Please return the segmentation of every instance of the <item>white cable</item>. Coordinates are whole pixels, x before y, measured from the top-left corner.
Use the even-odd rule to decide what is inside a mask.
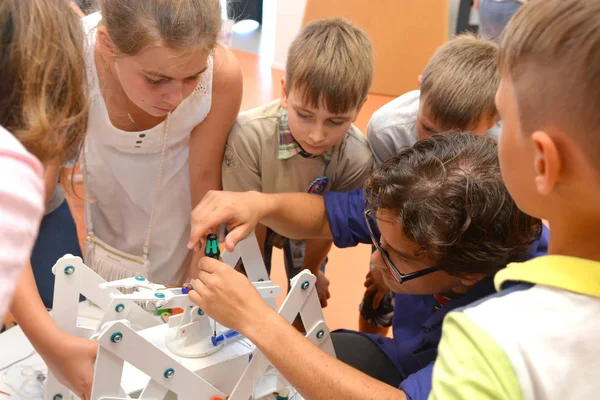
[[[13,366],[27,359],[36,354],[35,348],[34,350],[26,356],[20,359],[15,361],[8,365],[1,368],[0,367],[0,372],[4,371]]]

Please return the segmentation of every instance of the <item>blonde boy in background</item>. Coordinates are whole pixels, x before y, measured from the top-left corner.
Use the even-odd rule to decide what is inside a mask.
[[[498,47],[495,43],[479,39],[471,34],[465,34],[457,37],[441,46],[430,59],[420,79],[420,90],[411,91],[388,103],[375,112],[369,122],[367,130],[367,139],[372,150],[376,167],[394,156],[404,147],[410,147],[420,140],[425,139],[436,133],[451,131],[469,131],[479,135],[497,137],[499,132],[497,111],[494,102],[494,98],[500,79],[497,70]],[[395,300],[394,295],[375,272],[368,272],[365,284],[366,290],[364,298],[359,308],[359,331],[386,336],[392,321]]]

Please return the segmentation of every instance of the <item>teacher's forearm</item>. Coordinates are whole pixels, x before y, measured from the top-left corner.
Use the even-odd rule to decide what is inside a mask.
[[[325,205],[323,197],[318,195],[303,193],[264,194],[266,211],[261,218],[261,222],[280,234],[293,239],[330,239],[332,238],[325,210]]]

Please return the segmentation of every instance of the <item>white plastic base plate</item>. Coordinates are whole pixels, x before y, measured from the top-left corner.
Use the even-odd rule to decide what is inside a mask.
[[[213,345],[210,337],[206,338],[195,343],[187,346],[185,344],[188,339],[184,338],[176,339],[177,332],[179,328],[178,327],[168,328],[166,341],[165,343],[167,348],[173,353],[181,357],[192,358],[206,357],[220,350],[223,345],[223,341],[216,346]]]

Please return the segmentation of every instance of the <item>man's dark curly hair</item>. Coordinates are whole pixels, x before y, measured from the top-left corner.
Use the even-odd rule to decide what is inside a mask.
[[[474,274],[483,274],[491,276],[511,262],[522,260],[541,232],[541,221],[520,211],[504,185],[500,171],[496,141],[464,132],[453,132],[435,135],[428,139],[418,142],[412,147],[401,150],[399,154],[377,167],[365,184],[365,194],[368,204],[373,211],[385,210],[396,216],[405,237],[417,245],[417,255],[426,255],[439,261],[438,266],[453,276],[468,276]]]

